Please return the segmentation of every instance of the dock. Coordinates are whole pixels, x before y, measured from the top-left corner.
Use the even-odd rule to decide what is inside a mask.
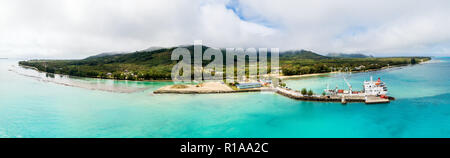
[[[390,101],[396,99],[392,97],[386,98],[382,98],[375,96],[347,95],[349,96],[341,95],[312,95],[310,96],[301,94],[300,92],[293,90],[279,87],[275,88],[266,87],[236,90],[226,89],[228,90],[207,90],[199,88],[197,89],[187,89],[183,90],[177,89],[169,89],[165,88],[161,88],[153,92],[155,94],[162,94],[166,93],[179,94],[197,94],[230,93],[236,93],[255,92],[259,92],[263,91],[270,92],[274,92],[280,95],[296,100],[306,101],[329,102],[339,102],[343,104],[352,103],[357,103],[357,102],[369,104],[389,103]]]
[[[389,99],[377,97],[375,96],[367,96],[366,100],[365,98],[365,102],[366,104],[370,104],[385,103],[389,103],[390,101]]]
[[[182,91],[176,90],[164,90],[160,89],[153,91],[153,94],[211,94],[230,93],[239,93],[258,92],[273,92],[273,89],[262,87],[264,88],[257,88],[238,90],[232,90],[228,91],[220,90],[203,90],[205,91],[191,90]]]
[[[346,104],[350,102],[357,102],[369,104],[388,103],[395,98],[384,95],[377,95],[365,93],[360,93],[358,92],[352,93],[352,91],[345,92],[344,90],[340,90],[333,94],[336,90],[332,91],[325,95],[304,95],[299,91],[294,90],[284,87],[274,87],[270,86],[262,87],[261,85],[255,86],[248,84],[243,84],[234,89],[223,83],[217,82],[204,82],[206,83],[194,84],[174,85],[170,85],[162,87],[158,89],[153,92],[155,94],[164,94],[168,93],[177,94],[202,94],[233,93],[256,92],[260,92],[264,91],[269,92],[274,92],[281,95],[292,99],[306,101],[333,102],[341,102],[342,104]],[[327,89],[326,91],[331,91]]]
[[[225,93],[235,93],[254,92],[269,91],[273,91],[273,89],[269,87],[250,88],[246,89],[239,89],[235,90],[226,85],[222,83],[216,82],[210,82],[208,83],[203,83],[200,85],[185,85],[182,87],[174,87],[174,85],[165,86],[158,89],[153,92],[155,94],[165,94],[169,93],[176,94],[206,94]]]
[[[330,102],[340,102],[343,104],[345,104],[349,102],[359,102],[368,104],[389,103],[391,99],[392,101],[394,98],[392,97],[386,98],[382,98],[375,96],[369,96],[351,95],[345,96],[341,95],[337,95],[333,96],[329,95],[322,96],[318,95],[314,95],[310,96],[304,95],[299,92],[292,90],[278,87],[277,89],[276,87],[276,93],[287,97],[293,99],[298,100],[309,101]]]

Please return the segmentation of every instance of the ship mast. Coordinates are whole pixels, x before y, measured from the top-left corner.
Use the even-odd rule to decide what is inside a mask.
[[[347,81],[345,77],[344,76],[344,80],[346,83],[348,85],[350,94],[352,93],[352,87],[348,81]]]

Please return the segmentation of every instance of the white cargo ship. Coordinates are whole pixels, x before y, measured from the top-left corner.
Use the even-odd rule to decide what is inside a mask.
[[[374,81],[371,75],[370,80],[371,81],[364,81],[363,86],[363,90],[361,91],[353,91],[351,86],[345,78],[344,79],[349,88],[348,90],[340,89],[338,89],[337,85],[335,89],[329,89],[328,85],[326,90],[325,88],[325,93],[330,96],[352,97],[365,97],[367,101],[367,97],[373,98],[388,99],[389,97],[387,96],[388,90],[386,85],[379,77],[377,81]]]
[[[387,94],[387,88],[384,82],[383,83],[379,77],[377,81],[373,81],[372,76],[370,77],[370,81],[364,81],[363,90],[365,95],[382,96],[388,95]]]

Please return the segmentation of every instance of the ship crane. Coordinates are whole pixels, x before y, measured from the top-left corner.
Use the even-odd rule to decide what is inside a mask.
[[[345,77],[344,76],[344,81],[345,81],[349,88],[349,94],[352,94],[352,87],[348,81],[347,81]]]

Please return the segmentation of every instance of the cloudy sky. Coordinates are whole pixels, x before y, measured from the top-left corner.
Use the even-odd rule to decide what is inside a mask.
[[[191,44],[196,40],[203,40],[204,44],[215,47],[257,47],[278,48],[282,50],[305,49],[324,54],[332,52],[363,53],[381,56],[423,55],[450,56],[450,1],[446,0],[306,0],[248,0],[242,1],[232,0],[92,0],[0,0],[0,57],[19,58],[82,58],[103,52],[120,51],[135,51],[154,46],[171,46]]]

